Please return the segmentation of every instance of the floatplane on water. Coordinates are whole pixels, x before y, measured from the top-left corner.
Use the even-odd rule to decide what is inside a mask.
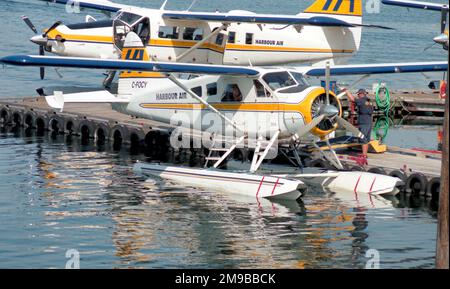
[[[400,179],[363,172],[341,172],[344,168],[339,159],[331,148],[326,152],[322,152],[323,156],[338,169],[333,172],[320,172],[312,174],[257,174],[259,167],[270,154],[278,154],[277,145],[288,146],[302,167],[302,161],[296,152],[299,145],[312,135],[328,142],[327,137],[340,126],[362,138],[360,131],[343,118],[339,97],[327,88],[312,86],[306,81],[305,76],[325,76],[329,83],[329,75],[342,75],[437,71],[447,71],[448,62],[397,63],[385,64],[327,66],[323,67],[269,68],[171,63],[151,61],[142,41],[136,33],[129,32],[124,43],[123,60],[17,55],[1,58],[0,63],[13,65],[47,67],[70,67],[115,70],[123,71],[120,76],[134,74],[134,78],[123,77],[119,79],[118,95],[114,95],[105,90],[70,94],[57,93],[45,97],[52,108],[63,110],[65,103],[112,103],[113,108],[124,113],[190,129],[195,127],[213,143],[221,145],[209,145],[211,155],[207,156],[205,166],[214,161],[211,169],[188,168],[141,163],[136,165],[136,170],[145,173],[203,188],[256,197],[286,199],[293,200],[299,198],[306,187],[304,182],[310,178],[322,181],[323,186],[332,189],[354,190],[366,194],[395,194],[400,183]],[[253,152],[249,170],[233,172],[216,169],[239,147],[251,148]],[[139,60],[127,60],[126,55],[140,55]],[[186,79],[175,77],[178,73],[191,75]],[[226,137],[231,129],[231,137]],[[212,156],[215,151],[220,156]],[[147,80],[150,74],[152,81]]]

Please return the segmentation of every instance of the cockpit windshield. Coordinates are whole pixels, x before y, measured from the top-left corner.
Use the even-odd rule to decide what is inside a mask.
[[[135,23],[140,19],[142,18],[142,16],[127,12],[123,12],[117,16],[116,20],[120,20],[129,25],[130,26],[131,26]]]
[[[290,73],[295,79],[299,85],[308,86],[309,86],[309,84],[303,75],[303,74],[297,72],[293,72],[291,71]]]
[[[272,90],[276,90],[282,88],[291,86],[296,85],[295,81],[288,72],[284,71],[283,72],[279,72],[267,73],[267,74],[263,76],[263,80],[267,83]]]
[[[292,72],[282,71],[280,72],[276,72],[268,73],[262,77],[262,78],[273,91],[277,90],[282,93],[291,93],[300,92],[309,87],[308,83],[302,74],[297,72]]]

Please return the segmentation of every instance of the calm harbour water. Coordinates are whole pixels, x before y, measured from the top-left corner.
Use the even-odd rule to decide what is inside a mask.
[[[66,250],[75,249],[81,254],[81,268],[328,268],[364,268],[369,259],[364,254],[371,248],[379,251],[382,268],[431,268],[434,264],[436,225],[435,214],[422,204],[396,200],[379,199],[375,201],[375,207],[353,201],[352,196],[327,194],[312,190],[303,198],[303,205],[295,202],[280,203],[242,198],[190,188],[153,179],[147,180],[133,173],[132,164],[137,160],[145,160],[144,155],[128,155],[126,147],[119,152],[95,146],[92,142],[82,145],[78,138],[48,135],[36,136],[36,132],[15,132],[3,130],[0,135],[0,173],[2,184],[0,191],[0,268],[63,268],[68,260],[65,256]]]
[[[350,196],[329,195],[312,189],[303,199],[303,203],[274,203],[240,198],[143,178],[132,173],[132,164],[138,160],[146,160],[142,154],[130,155],[127,148],[116,151],[65,136],[37,135],[35,131],[25,132],[2,130],[0,136],[0,268],[64,268],[67,261],[66,252],[71,249],[79,250],[82,268],[364,268],[369,259],[365,255],[369,249],[377,249],[380,255],[381,268],[432,268],[434,264],[436,229],[435,213],[419,203],[402,200],[379,200],[376,208],[355,203]],[[381,14],[367,15],[364,22],[391,26],[398,29],[392,32],[365,29],[361,50],[351,62],[356,63],[389,61],[443,60],[442,49],[436,46],[422,52],[439,29],[439,13],[411,10],[382,6]],[[20,15],[27,14],[40,30],[60,18],[68,23],[82,21],[85,14],[75,15],[64,14],[64,7],[31,1],[0,0],[0,21],[8,43],[0,43],[0,56],[16,53],[37,53],[37,47],[28,41],[32,33],[20,20]],[[42,82],[37,69],[7,67],[0,75],[1,97],[31,96],[37,86],[58,85],[61,80],[51,69],[47,69],[47,79]],[[292,13],[308,6],[313,1],[283,1],[283,6],[261,0],[245,1],[199,1],[194,10],[241,9],[270,13]],[[436,128],[413,127],[409,131],[393,127],[387,139],[388,144],[436,149]],[[61,70],[66,85],[97,86],[103,76],[93,71]],[[422,75],[406,76],[388,77],[390,87],[424,87],[428,82]],[[190,1],[169,1],[168,8],[185,9]],[[158,7],[162,1],[142,1],[147,7]],[[368,82],[386,81],[377,77]],[[430,74],[432,78],[440,78],[439,74]],[[88,12],[100,19],[101,14]]]

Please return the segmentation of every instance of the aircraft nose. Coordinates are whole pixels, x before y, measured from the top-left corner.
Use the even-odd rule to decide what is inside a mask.
[[[46,38],[41,35],[38,35],[34,36],[29,40],[34,43],[42,46],[46,46],[47,44],[47,40],[48,42],[47,38]]]
[[[332,105],[324,105],[321,109],[321,114],[323,114],[327,116],[327,117],[331,117],[335,116],[339,114],[339,110],[336,106]]]
[[[449,39],[447,34],[443,33],[442,34],[438,36],[433,39],[436,43],[441,44],[445,44]]]

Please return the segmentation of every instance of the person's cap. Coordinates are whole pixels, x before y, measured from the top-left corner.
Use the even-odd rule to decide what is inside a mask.
[[[357,93],[358,94],[368,94],[368,93],[364,88],[363,90],[362,88],[358,90]]]

